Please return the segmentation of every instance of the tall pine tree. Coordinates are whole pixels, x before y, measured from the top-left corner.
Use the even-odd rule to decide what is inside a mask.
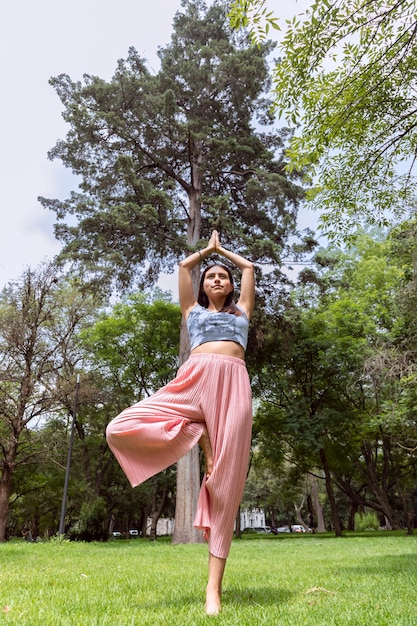
[[[217,0],[208,7],[203,0],[182,0],[183,11],[176,13],[171,43],[159,51],[161,66],[157,73],[152,73],[134,49],[130,49],[127,59],[119,61],[113,78],[108,82],[97,77],[85,75],[82,84],[62,75],[51,80],[64,106],[64,118],[70,126],[67,136],[50,151],[50,159],[58,158],[81,178],[78,191],[65,200],[41,198],[45,207],[56,212],[56,235],[63,243],[63,257],[82,268],[88,277],[123,288],[156,282],[161,271],[171,271],[179,260],[215,227],[224,245],[276,270],[275,282],[280,278],[281,258],[295,229],[297,203],[302,191],[285,175],[283,153],[286,133],[274,131],[265,92],[269,89],[267,57],[271,50],[270,44],[254,49],[246,35],[231,31],[227,20],[228,2]],[[191,452],[192,459],[180,463],[177,510],[187,510],[187,519],[180,523],[177,516],[177,540],[183,541],[197,540],[192,529],[192,519],[199,488],[198,455]],[[182,328],[180,354],[181,362],[189,356],[186,332]]]

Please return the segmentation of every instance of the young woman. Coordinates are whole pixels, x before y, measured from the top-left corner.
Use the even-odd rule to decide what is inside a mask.
[[[125,410],[107,426],[107,441],[131,484],[135,486],[177,461],[199,441],[205,455],[206,471],[201,488],[194,525],[202,530],[209,546],[209,576],[206,591],[206,613],[212,615],[219,613],[221,606],[221,590],[224,571],[233,535],[234,524],[245,482],[251,438],[252,416],[252,401],[249,380],[244,359],[250,318],[253,312],[255,295],[254,268],[251,262],[221,246],[217,231],[213,231],[208,247],[189,256],[179,264],[179,290],[180,306],[188,328],[191,350],[190,358],[180,367],[174,380],[151,396]],[[191,272],[194,267],[213,253],[228,258],[241,272],[240,298],[235,305],[233,298],[234,286],[231,271],[221,264],[211,264],[203,271],[197,302],[194,294]]]

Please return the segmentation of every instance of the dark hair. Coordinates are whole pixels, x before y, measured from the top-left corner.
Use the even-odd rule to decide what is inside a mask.
[[[204,282],[207,272],[214,267],[220,267],[226,271],[228,275],[233,288],[227,296],[222,308],[219,312],[225,312],[239,316],[242,314],[234,302],[234,282],[231,270],[225,265],[221,263],[213,262],[205,268],[201,275],[197,301],[203,308],[208,308],[209,301],[204,289]]]

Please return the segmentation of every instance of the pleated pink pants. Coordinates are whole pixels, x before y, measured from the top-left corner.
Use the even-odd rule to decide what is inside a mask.
[[[212,446],[214,463],[211,475],[202,482],[194,525],[207,533],[210,553],[220,558],[227,558],[232,540],[235,519],[245,484],[251,438],[252,418],[252,403],[251,390],[245,362],[238,358],[214,354],[193,354],[179,369],[176,378],[151,396],[125,410],[108,424],[107,431],[107,441],[132,486],[136,486],[180,459],[197,443],[206,424]]]

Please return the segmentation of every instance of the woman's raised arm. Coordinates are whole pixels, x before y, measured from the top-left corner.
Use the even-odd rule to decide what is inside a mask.
[[[206,257],[213,253],[216,253],[230,260],[241,272],[241,284],[240,295],[238,303],[245,313],[250,318],[253,312],[255,299],[255,286],[254,267],[253,263],[242,256],[232,252],[222,247],[219,239],[218,232],[214,229],[207,247],[190,255],[180,262],[179,267],[179,296],[181,309],[185,318],[195,305],[196,301],[192,283],[191,270]]]
[[[241,272],[241,277],[240,296],[237,303],[243,310],[250,320],[254,310],[255,298],[255,275],[253,263],[245,258],[222,247],[220,247],[215,251],[219,254],[230,260]]]
[[[212,235],[208,244],[205,248],[192,254],[184,259],[179,264],[179,297],[181,310],[185,318],[187,317],[190,310],[195,306],[196,302],[192,281],[192,277],[191,272],[194,267],[216,250],[216,240],[218,240],[218,236],[216,231],[213,231]]]

